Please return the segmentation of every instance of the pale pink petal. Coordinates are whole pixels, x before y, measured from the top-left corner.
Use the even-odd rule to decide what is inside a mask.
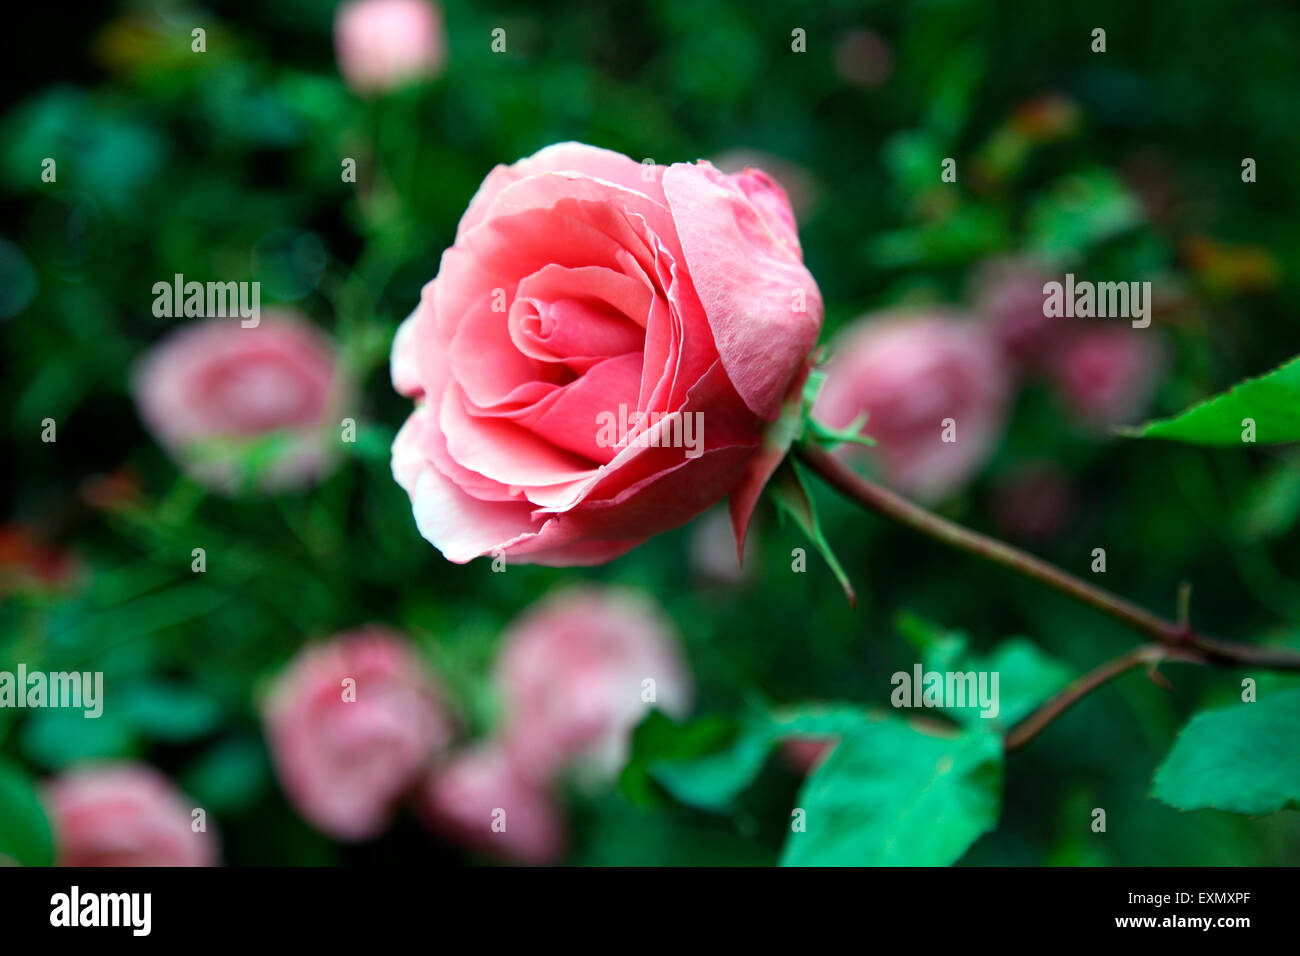
[[[674,164],[664,174],[664,187],[676,219],[691,279],[709,320],[718,352],[731,380],[748,406],[767,421],[776,417],[789,384],[803,366],[816,341],[822,314],[822,300],[815,282],[794,251],[772,233],[761,216],[739,188],[711,179],[701,165]]]
[[[662,182],[663,167],[638,163],[619,153],[575,142],[552,144],[531,156],[508,166],[500,164],[491,171],[472,199],[458,227],[457,238],[484,219],[491,202],[508,185],[524,178],[549,172],[570,171],[605,180],[639,192],[660,203],[664,202]]]

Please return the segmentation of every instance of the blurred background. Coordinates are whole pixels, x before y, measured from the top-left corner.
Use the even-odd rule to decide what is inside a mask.
[[[0,764],[13,827],[40,828],[28,796],[76,769],[108,761],[151,766],[208,813],[225,865],[457,865],[492,857],[404,808],[367,839],[343,839],[310,822],[282,785],[261,717],[277,678],[304,647],[371,623],[398,634],[438,685],[459,742],[492,738],[506,703],[496,663],[511,625],[539,601],[578,583],[631,590],[660,609],[693,679],[695,720],[735,720],[752,709],[819,701],[887,706],[890,674],[914,663],[900,614],[965,632],[978,649],[1021,634],[1076,672],[1132,645],[1126,630],[1050,592],[884,524],[817,488],[824,526],[859,595],[854,611],[815,553],[802,575],[790,571],[800,532],[764,505],[743,572],[719,515],[708,515],[601,568],[453,566],[418,536],[407,497],[390,476],[389,445],[411,406],[391,388],[387,351],[487,171],[569,138],[664,163],[708,158],[723,168],[764,167],[791,193],[807,262],[827,302],[823,343],[880,310],[941,311],[981,329],[1006,352],[1006,397],[981,458],[938,497],[941,513],[1019,544],[1081,575],[1104,546],[1109,587],[1168,616],[1186,579],[1197,624],[1231,639],[1300,643],[1300,457],[1284,447],[1221,451],[1114,438],[1109,427],[1170,413],[1299,352],[1296,205],[1300,184],[1300,11],[1285,2],[1035,5],[949,0],[903,3],[615,2],[581,12],[560,4],[442,2],[400,79],[347,61],[328,0],[191,4],[159,1],[40,10],[9,51],[0,125],[0,458],[0,669],[103,671],[106,708],[94,721],[74,711],[0,709]],[[1300,861],[1300,826],[1292,813],[1255,821],[1207,810],[1183,814],[1148,797],[1152,772],[1190,711],[1240,694],[1237,676],[1178,669],[1172,693],[1132,675],[1095,694],[1008,763],[1001,824],[963,858],[974,865],[1276,865]],[[189,320],[155,316],[153,284],[185,278],[261,282],[262,308],[292,313],[331,341],[357,435],[306,485],[215,489],[179,465],[142,417],[133,384],[140,358]],[[720,813],[686,806],[641,778],[632,767],[596,786],[556,780],[551,799],[568,832],[544,857],[577,864],[767,864],[777,861],[802,773],[799,759],[769,761],[751,787]],[[1153,327],[1131,336],[1035,338],[1043,274],[1154,283]],[[1087,828],[1093,806],[1123,821],[1102,839]],[[956,159],[956,183],[940,181],[943,159]],[[1245,157],[1257,161],[1257,182],[1242,182]],[[206,549],[206,570],[191,569],[194,547]]]

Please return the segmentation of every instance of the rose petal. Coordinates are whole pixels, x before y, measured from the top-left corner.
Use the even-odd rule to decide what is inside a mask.
[[[774,235],[741,190],[709,167],[716,179],[706,172],[706,165],[673,164],[664,174],[664,188],[677,224],[691,279],[709,320],[720,357],[739,394],[756,414],[769,421],[777,416],[786,389],[814,346],[822,316],[822,300],[815,282],[794,251]]]

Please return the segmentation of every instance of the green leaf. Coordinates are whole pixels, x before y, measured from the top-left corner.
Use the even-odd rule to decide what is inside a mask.
[[[1181,732],[1166,760],[1156,772],[1153,796],[1182,810],[1211,808],[1252,815],[1266,814],[1300,807],[1300,690],[1280,692],[1266,699],[1196,715]]]
[[[270,770],[263,747],[256,737],[234,737],[216,744],[193,763],[182,776],[183,789],[210,811],[218,813],[231,813],[247,808],[265,791],[270,779]]]
[[[964,723],[985,721],[1004,728],[1012,726],[1066,685],[1073,676],[1071,669],[1043,652],[1029,639],[1018,637],[1001,642],[988,656],[972,656],[963,661],[960,669],[965,672],[996,674],[998,679],[997,693],[998,711],[996,717],[984,718],[976,702],[964,708],[949,708],[945,711]]]
[[[1043,652],[1033,641],[1023,637],[1012,637],[1001,642],[987,656],[967,652],[967,638],[964,632],[942,628],[905,611],[897,620],[898,629],[921,653],[924,671],[975,673],[977,688],[980,673],[989,673],[987,687],[992,691],[992,675],[997,674],[996,698],[998,710],[996,716],[984,717],[977,700],[960,707],[945,707],[943,712],[963,723],[1001,728],[1012,726],[1066,685],[1073,676],[1071,668]]]
[[[904,611],[899,614],[896,620],[896,626],[903,635],[922,655],[922,663],[927,669],[940,670],[950,670],[956,662],[965,655],[968,641],[964,632],[943,628],[910,612]]]
[[[741,732],[732,743],[718,752],[694,759],[657,762],[650,767],[651,776],[678,801],[698,808],[719,812],[724,810],[757,778],[768,758],[773,741],[767,734]]]
[[[220,723],[223,715],[219,703],[207,694],[193,686],[161,681],[151,681],[136,684],[123,688],[116,702],[115,714],[142,734],[158,740],[173,742],[185,742],[211,733]]]
[[[1028,242],[1031,248],[1051,258],[1066,261],[1080,257],[1089,247],[1130,230],[1142,221],[1141,206],[1114,174],[1106,170],[1098,169],[1066,177],[1033,204],[1027,215]]]
[[[790,737],[829,738],[841,736],[854,730],[866,720],[878,719],[873,712],[855,704],[806,704],[776,711],[767,718],[767,730],[774,739],[779,740]]]
[[[856,595],[848,578],[821,530],[814,504],[802,476],[801,468],[793,457],[786,457],[774,474],[769,484],[774,499],[783,512],[791,515],[795,522],[813,542],[835,575],[845,592],[851,606],[856,606]]]
[[[739,728],[731,740],[720,750],[686,759],[658,760],[649,767],[652,777],[678,801],[705,810],[722,813],[757,779],[775,746],[787,738],[835,739],[859,726],[867,717],[867,712],[855,705],[805,705],[767,714],[755,715]]]
[[[1243,381],[1226,392],[1198,404],[1173,417],[1122,430],[1127,437],[1162,438],[1203,445],[1228,446],[1243,444],[1244,420],[1249,419],[1255,423],[1255,441],[1263,444],[1300,441],[1300,356],[1296,356],[1278,368],[1260,377]]]
[[[81,710],[47,709],[32,713],[20,726],[19,740],[22,753],[31,762],[51,770],[60,770],[77,763],[126,757],[133,753],[135,741],[131,728],[113,712],[111,706],[98,718],[85,717]]]
[[[54,858],[54,847],[51,829],[33,781],[15,765],[0,761],[0,858],[6,857],[24,866],[51,866]]]
[[[806,781],[798,797],[798,808],[804,811],[805,830],[788,835],[781,861],[786,866],[855,866],[868,865],[947,866],[959,859],[979,836],[997,826],[1002,780],[1002,749],[999,737],[974,731],[953,737],[932,736],[918,731],[899,718],[889,717],[864,723],[843,738],[823,764]]]
[[[651,711],[633,733],[629,759],[619,777],[619,790],[631,801],[642,806],[651,806],[664,800],[656,788],[656,779],[651,768],[659,762],[693,758],[716,752],[736,739],[737,727],[733,722],[717,717],[708,717],[684,723],[677,723],[659,711]]]
[[[1273,467],[1247,495],[1235,521],[1239,533],[1251,541],[1280,537],[1288,532],[1300,517],[1300,456],[1291,456]]]

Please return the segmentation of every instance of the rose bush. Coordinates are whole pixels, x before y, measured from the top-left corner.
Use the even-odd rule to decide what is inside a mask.
[[[802,259],[792,211],[782,189],[760,170],[725,176],[706,162],[659,167],[591,146],[565,142],[490,173],[474,197],[417,308],[397,333],[392,356],[393,385],[417,404],[393,444],[393,476],[409,494],[420,532],[454,563],[495,552],[527,562],[560,565],[606,562],[658,532],[680,525],[729,494],[736,535],[742,538],[758,494],[788,445],[771,425],[798,393],[821,323],[823,300]],[[629,426],[611,441],[602,440],[602,416],[621,412]],[[688,422],[700,424],[700,449],[671,447]]]

